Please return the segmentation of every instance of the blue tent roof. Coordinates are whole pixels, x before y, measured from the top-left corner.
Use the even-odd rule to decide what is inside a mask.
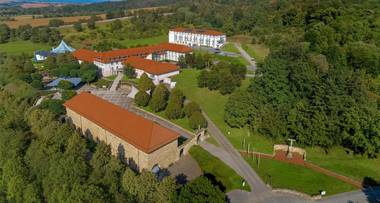
[[[59,54],[70,52],[76,51],[75,50],[75,49],[69,46],[62,40],[58,46],[51,51],[52,53]]]
[[[60,81],[64,80],[67,81],[71,82],[74,86],[74,87],[79,85],[81,82],[81,78],[77,77],[73,77],[71,78],[58,78],[46,85],[48,87],[57,87]]]

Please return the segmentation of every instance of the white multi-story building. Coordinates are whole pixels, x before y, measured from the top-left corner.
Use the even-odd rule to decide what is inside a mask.
[[[144,47],[140,47],[127,49],[123,49],[105,52],[97,52],[89,50],[82,49],[78,50],[73,53],[74,57],[77,58],[80,63],[84,62],[93,63],[99,68],[103,76],[115,75],[124,68],[124,61],[131,57],[138,57],[147,59],[155,61],[161,61],[165,60],[174,61],[178,61],[180,57],[192,52],[192,49],[186,46],[182,45],[166,43]]]
[[[218,31],[213,30],[199,29],[177,28],[176,28],[169,31],[169,43],[179,44],[189,46],[202,46],[215,48],[219,48],[223,46],[226,42],[226,34]]]

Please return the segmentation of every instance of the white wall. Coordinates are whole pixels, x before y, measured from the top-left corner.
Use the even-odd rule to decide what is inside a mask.
[[[190,46],[205,46],[209,47],[218,48],[222,47],[226,42],[227,38],[226,39],[226,35],[220,35],[216,36],[212,35],[206,35],[194,33],[178,32],[173,31],[169,31],[169,43],[180,44]]]
[[[148,73],[143,70],[137,69],[135,69],[137,77],[138,78],[140,78],[144,73],[148,75],[149,78],[151,78],[154,84],[157,85],[161,83],[165,83],[170,84],[171,82],[170,76],[171,77],[177,75],[181,72],[179,70],[175,71],[164,74],[159,75],[155,75]]]

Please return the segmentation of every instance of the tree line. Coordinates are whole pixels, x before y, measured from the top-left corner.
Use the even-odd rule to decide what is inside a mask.
[[[342,146],[355,152],[373,157],[380,153],[380,93],[379,89],[380,51],[380,25],[378,21],[374,20],[379,18],[380,7],[379,2],[369,1],[362,1],[358,3],[354,1],[302,1],[295,0],[287,2],[258,3],[254,16],[262,22],[257,21],[251,32],[253,38],[270,46],[272,51],[263,64],[259,64],[256,76],[247,90],[237,92],[231,96],[225,108],[225,120],[231,127],[242,127],[247,125],[254,131],[277,140],[296,139],[300,145],[311,146],[320,146],[326,149],[336,146]]]

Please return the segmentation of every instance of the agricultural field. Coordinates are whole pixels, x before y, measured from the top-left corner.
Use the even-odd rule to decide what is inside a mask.
[[[90,16],[76,16],[64,17],[44,18],[35,18],[31,15],[22,15],[14,17],[13,16],[13,20],[7,21],[5,21],[1,22],[6,24],[11,28],[17,28],[21,25],[25,25],[29,24],[34,27],[43,26],[47,26],[50,20],[53,19],[58,19],[63,20],[65,24],[72,24],[80,20],[86,20],[90,18]],[[106,19],[104,14],[98,16],[102,18],[102,19]]]
[[[4,52],[11,55],[15,55],[24,53],[27,54],[32,55],[34,51],[39,50],[49,50],[52,48],[48,45],[39,43],[35,43],[28,41],[11,41],[11,42],[0,44],[0,52]]]

